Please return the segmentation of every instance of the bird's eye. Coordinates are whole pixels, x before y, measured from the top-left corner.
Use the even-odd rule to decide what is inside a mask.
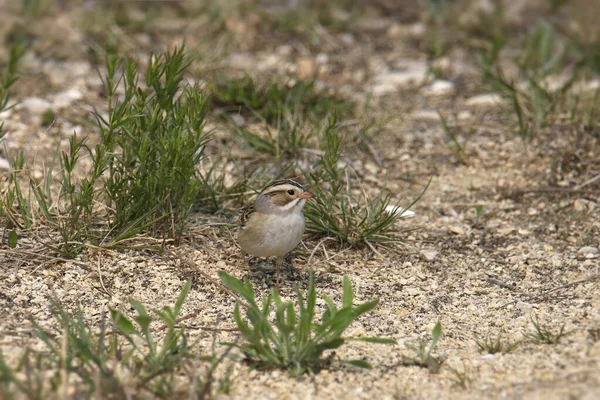
[[[295,191],[291,189],[289,190],[287,190],[287,194],[291,196],[295,195]]]

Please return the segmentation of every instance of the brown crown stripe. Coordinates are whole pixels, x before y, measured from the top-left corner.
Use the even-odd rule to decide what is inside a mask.
[[[281,179],[283,180],[279,180],[273,183],[264,189],[262,190],[264,191],[271,188],[275,186],[286,184],[292,185],[304,191],[305,190],[304,187],[297,182],[290,179]]]

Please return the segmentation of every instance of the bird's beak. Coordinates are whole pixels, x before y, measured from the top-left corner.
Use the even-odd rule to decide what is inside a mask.
[[[311,193],[307,191],[305,191],[298,197],[301,199],[309,199],[314,197],[315,196]]]

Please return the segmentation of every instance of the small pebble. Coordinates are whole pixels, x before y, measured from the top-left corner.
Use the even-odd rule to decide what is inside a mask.
[[[468,98],[465,102],[465,105],[473,107],[484,106],[482,107],[496,106],[500,105],[504,103],[504,101],[502,97],[496,94],[482,94],[484,95],[479,95]]]
[[[0,158],[0,169],[10,170],[10,163],[5,159],[1,157]]]
[[[23,109],[35,115],[41,115],[49,109],[51,109],[52,105],[50,102],[44,99],[33,97],[28,97],[23,100],[18,104],[17,109]]]
[[[587,255],[590,254],[594,255],[598,253],[599,251],[597,247],[590,246],[587,246],[580,248],[578,252],[579,254],[583,254]]]
[[[453,94],[455,90],[455,86],[453,82],[448,81],[444,80],[436,80],[434,83],[428,86],[423,89],[423,93],[427,95],[434,96],[441,96],[446,95]]]

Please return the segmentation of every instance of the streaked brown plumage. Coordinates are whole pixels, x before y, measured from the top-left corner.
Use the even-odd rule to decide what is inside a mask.
[[[275,182],[266,187],[259,193],[253,206],[243,210],[240,216],[241,228],[238,235],[238,241],[243,252],[262,257],[276,256],[277,277],[276,284],[277,290],[279,286],[279,271],[285,255],[296,247],[301,241],[305,225],[302,210],[307,200],[313,197],[311,193],[305,190],[303,186],[290,179],[284,179]]]

